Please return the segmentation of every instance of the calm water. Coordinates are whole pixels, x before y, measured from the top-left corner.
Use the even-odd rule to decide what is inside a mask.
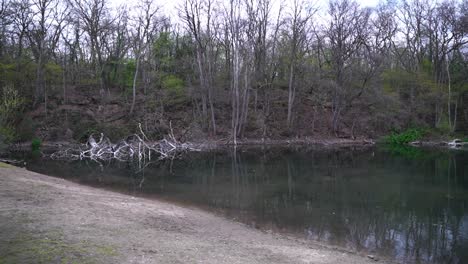
[[[179,160],[150,165],[143,170],[135,173],[139,169],[133,164],[112,162],[101,168],[92,162],[63,162],[35,159],[27,165],[30,170],[65,178],[81,183],[115,190],[133,195],[155,197],[210,210],[260,229],[287,233],[309,239],[391,258],[403,263],[468,263],[468,151],[428,150],[408,148],[388,150],[375,148],[359,149],[274,149],[251,149],[229,150],[206,153],[193,153]]]

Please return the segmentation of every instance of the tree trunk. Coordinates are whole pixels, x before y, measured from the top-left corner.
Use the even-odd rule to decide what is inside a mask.
[[[447,107],[448,121],[450,129],[452,130],[452,126],[451,107],[451,77],[449,68],[449,64],[448,55],[446,57],[446,70],[447,74],[448,90],[448,96]]]
[[[133,81],[132,96],[132,101],[131,108],[129,114],[130,115],[132,115],[134,110],[134,107],[136,99],[136,84],[138,75],[140,60],[140,54],[137,56],[136,67]]]
[[[216,135],[217,131],[216,124],[215,116],[214,107],[212,96],[211,85],[210,88],[208,90],[208,98],[210,109],[211,119],[212,129],[213,135]]]
[[[294,82],[294,62],[292,62],[290,66],[289,78],[288,89],[288,104],[287,123],[287,128],[290,129],[291,129],[292,125],[292,110],[294,102],[295,94],[295,90],[293,82]]]
[[[39,55],[36,72],[36,87],[35,92],[34,105],[36,105],[41,102],[44,97],[44,66],[43,59],[44,61],[43,54],[43,49],[44,41],[41,41],[39,49]]]
[[[451,129],[452,134],[454,131],[455,133],[455,131],[457,127],[457,120],[458,104],[458,99],[455,103],[454,116],[453,125]]]

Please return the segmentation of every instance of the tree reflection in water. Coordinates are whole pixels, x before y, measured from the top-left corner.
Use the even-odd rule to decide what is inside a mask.
[[[80,182],[119,190],[137,195],[153,196],[209,209],[257,228],[295,234],[309,239],[388,256],[404,262],[459,263],[468,263],[468,153],[414,149],[319,149],[312,150],[296,149],[240,149],[209,153],[193,153],[181,160],[148,166],[145,170],[134,175],[130,164],[110,164],[102,171],[92,166],[85,166],[81,163],[58,164],[54,161],[30,163],[31,169],[63,177],[69,177]]]

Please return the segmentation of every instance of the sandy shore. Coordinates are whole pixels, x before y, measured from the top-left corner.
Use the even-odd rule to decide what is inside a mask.
[[[200,210],[186,208],[164,202],[133,197],[104,190],[79,185],[68,181],[39,174],[0,163],[0,263],[203,263],[377,263],[366,256],[277,234],[266,233]],[[386,263],[382,259],[378,263]]]

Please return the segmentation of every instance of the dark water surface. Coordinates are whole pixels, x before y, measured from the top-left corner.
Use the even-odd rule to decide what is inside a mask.
[[[138,166],[134,164],[111,162],[101,168],[93,162],[69,162],[34,159],[27,164],[29,170],[68,179],[84,184],[115,190],[133,195],[155,197],[207,209],[260,229],[288,233],[301,237],[364,252],[388,257],[403,263],[468,263],[468,151],[430,150],[408,148],[394,149],[367,148],[325,149],[272,149],[247,149],[229,150],[205,153],[192,153],[181,159],[151,165],[136,173]]]

